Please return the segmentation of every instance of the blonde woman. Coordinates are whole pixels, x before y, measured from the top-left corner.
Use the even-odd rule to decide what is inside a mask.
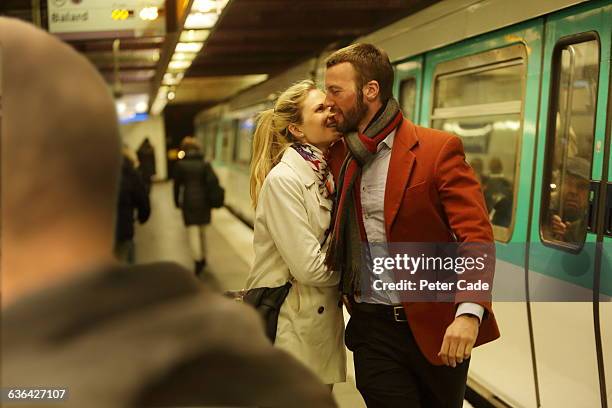
[[[326,244],[325,237],[330,224],[334,186],[332,177],[327,167],[325,155],[329,146],[341,136],[330,123],[331,112],[324,104],[325,96],[311,81],[300,81],[281,94],[274,108],[261,113],[253,140],[253,155],[251,166],[250,192],[255,210],[254,238],[255,260],[247,282],[247,289],[262,287],[279,287],[291,280],[292,286],[280,310],[275,341],[276,346],[287,351],[316,373],[325,384],[332,384],[345,381],[346,360],[343,339],[344,324],[338,287],[339,273],[329,271],[324,264]]]

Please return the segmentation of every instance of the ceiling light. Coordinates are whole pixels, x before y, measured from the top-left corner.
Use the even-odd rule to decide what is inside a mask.
[[[189,14],[186,20],[185,25],[185,29],[205,29],[212,28],[216,24],[218,17],[218,13],[196,13],[198,12]]]
[[[159,115],[163,110],[167,102],[167,100],[164,96],[164,98],[156,98],[151,108],[151,114],[154,115]]]
[[[159,115],[163,110],[166,105],[167,101],[167,93],[169,89],[167,86],[161,86],[158,90],[156,97],[151,107],[151,115]]]
[[[175,61],[193,61],[197,55],[196,53],[185,53],[177,52],[172,56],[172,60]]]
[[[209,32],[208,30],[186,30],[181,33],[180,40],[182,42],[198,42],[196,41],[202,42],[206,40],[208,38]]]
[[[184,70],[190,67],[191,63],[191,61],[170,61],[169,65],[168,63],[168,68],[174,70]]]
[[[214,0],[194,0],[192,7],[192,11],[204,12],[208,12],[213,11],[217,9],[217,2]]]
[[[116,109],[118,113],[120,115],[125,113],[127,109],[127,104],[124,102],[117,102],[116,105]]]
[[[147,21],[151,21],[157,19],[159,15],[157,7],[146,7],[142,9],[141,10],[139,14],[139,15],[141,19]]]
[[[135,105],[135,109],[137,113],[142,113],[146,112],[148,107],[148,103],[144,101],[140,101]]]
[[[196,53],[200,51],[203,45],[203,43],[197,42],[193,43],[189,43],[179,42],[175,48],[175,52],[187,52]]]
[[[183,73],[174,74],[170,73],[165,73],[163,79],[163,84],[166,85],[178,85],[182,79],[183,79],[184,75]]]
[[[175,91],[169,91],[167,94],[167,99],[171,101],[172,100],[174,100],[176,96]]]

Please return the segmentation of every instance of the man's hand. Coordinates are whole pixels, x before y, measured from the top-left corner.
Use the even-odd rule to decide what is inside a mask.
[[[477,337],[479,329],[479,320],[477,316],[468,314],[464,314],[457,317],[448,327],[445,333],[441,348],[438,355],[447,366],[455,367],[466,359],[470,357],[472,349]]]
[[[552,221],[551,225],[553,233],[560,237],[562,240],[565,235],[568,229],[568,227],[569,223],[564,223],[558,215],[553,215],[552,217]]]

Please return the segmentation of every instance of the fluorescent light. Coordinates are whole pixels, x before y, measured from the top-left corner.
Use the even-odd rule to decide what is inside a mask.
[[[186,53],[176,52],[172,57],[173,62],[174,61],[193,61],[197,55],[196,53]]]
[[[119,115],[120,115],[124,114],[127,110],[127,104],[124,102],[117,102],[116,105],[116,109]]]
[[[181,33],[180,40],[182,42],[203,42],[208,38],[209,34],[209,30],[186,30]]]
[[[192,7],[192,11],[204,12],[208,12],[216,10],[218,5],[217,6],[217,2],[214,0],[194,0]]]
[[[154,101],[154,102],[151,109],[151,114],[154,115],[158,115],[162,112],[165,107],[167,103],[167,99],[165,98],[159,98]]]
[[[218,17],[218,13],[196,13],[198,12],[189,14],[186,20],[184,28],[189,29],[205,29],[212,28],[216,24]]]
[[[141,101],[136,104],[135,109],[137,113],[143,113],[147,111],[148,106],[147,102],[143,101]]]
[[[194,0],[192,7],[192,12],[208,12],[215,11],[220,14],[223,9],[227,4],[229,0]]]
[[[175,52],[187,52],[196,53],[200,51],[203,45],[203,43],[199,42],[195,42],[189,43],[179,42],[175,48]]]
[[[163,110],[167,103],[167,99],[166,96],[169,88],[166,86],[161,86],[159,89],[151,108],[151,115],[159,115]]]
[[[191,61],[170,61],[169,65],[168,63],[168,68],[172,70],[184,70],[190,67],[191,63]]]
[[[159,15],[157,7],[145,7],[140,11],[139,15],[141,19],[147,21],[151,21],[157,19]]]
[[[183,79],[184,75],[183,73],[174,74],[170,73],[165,73],[163,79],[163,84],[168,85],[178,85],[182,79]]]

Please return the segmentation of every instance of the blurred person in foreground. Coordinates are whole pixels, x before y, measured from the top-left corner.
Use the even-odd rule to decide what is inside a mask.
[[[466,162],[461,139],[448,133],[416,126],[402,115],[399,104],[392,96],[394,72],[386,52],[371,44],[354,44],[331,54],[326,61],[325,85],[327,93],[326,105],[332,107],[337,128],[343,135],[343,143],[333,145],[330,162],[338,181],[337,212],[325,261],[330,269],[342,272],[341,287],[352,315],[346,329],[346,343],[354,357],[357,386],[369,407],[462,407],[472,347],[497,339],[499,334],[490,301],[462,301],[460,293],[455,295],[454,302],[414,301],[407,295],[391,290],[370,290],[362,283],[382,278],[394,283],[396,276],[392,267],[377,276],[366,262],[369,255],[386,243],[400,244],[409,249],[414,244],[445,247],[457,243],[484,243],[487,250],[494,242],[483,195],[475,174]]]
[[[261,112],[253,140],[253,153],[250,184],[252,200],[255,208],[254,239],[255,260],[247,281],[247,290],[262,287],[281,287],[290,281],[292,285],[280,309],[276,331],[275,346],[288,351],[314,371],[323,382],[330,385],[345,381],[346,361],[343,339],[344,324],[338,287],[339,274],[331,271],[324,265],[327,232],[330,224],[333,194],[335,190],[332,176],[327,165],[326,154],[331,144],[339,139],[340,135],[329,123],[330,109],[324,106],[325,95],[312,81],[304,80],[290,87],[279,96],[274,108]]]
[[[135,261],[134,226],[134,213],[137,212],[137,218],[140,224],[144,224],[149,219],[150,213],[150,203],[146,188],[141,176],[137,170],[138,164],[136,156],[128,146],[123,146],[122,151],[122,159],[120,180],[116,231],[115,236],[115,247],[114,251],[117,259],[132,265]]]
[[[306,368],[267,342],[255,311],[204,289],[189,272],[170,262],[122,268],[113,258],[114,219],[120,164],[120,145],[116,112],[105,82],[85,58],[50,35],[26,23],[0,17],[0,35],[3,81],[2,175],[12,175],[10,184],[2,180],[2,360],[2,388],[68,388],[68,399],[58,405],[69,407],[208,406],[335,407],[328,390]]]

